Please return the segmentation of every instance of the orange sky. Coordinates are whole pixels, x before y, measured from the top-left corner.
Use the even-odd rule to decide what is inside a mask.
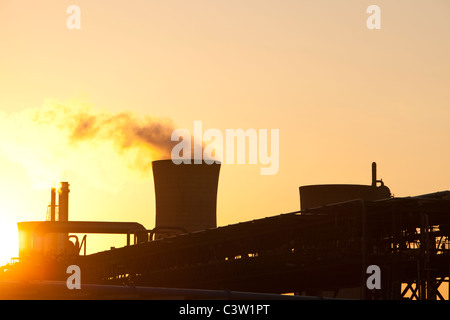
[[[118,155],[112,144],[105,140],[95,145],[65,146],[58,128],[30,125],[30,114],[62,104],[73,111],[90,105],[92,112],[112,114],[129,111],[141,118],[152,116],[193,132],[194,120],[202,120],[204,129],[280,129],[280,166],[277,175],[261,177],[258,165],[223,165],[221,171],[218,200],[218,225],[224,225],[299,210],[299,185],[327,183],[370,184],[370,163],[378,162],[378,174],[397,197],[449,189],[450,129],[450,3],[446,0],[417,1],[411,0],[381,1],[288,0],[282,1],[257,0],[139,1],[110,0],[43,1],[1,0],[0,5],[0,215],[0,265],[16,254],[16,221],[44,220],[51,184],[67,178],[71,185],[69,218],[75,220],[138,221],[150,230],[154,225],[154,192],[152,174],[143,175],[129,167],[136,154]],[[381,30],[368,30],[366,7],[375,3],[381,7]],[[81,30],[68,30],[66,7],[76,3],[81,9]]]

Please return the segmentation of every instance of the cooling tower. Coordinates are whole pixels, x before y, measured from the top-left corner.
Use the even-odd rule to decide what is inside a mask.
[[[302,186],[299,188],[300,194],[300,198],[301,210],[309,208],[319,207],[324,205],[336,203],[358,199],[362,199],[368,201],[372,201],[390,198],[391,194],[390,190],[381,180],[377,180],[377,167],[375,161],[372,165],[372,185],[338,184],[314,185]],[[377,182],[382,185],[377,186]]]
[[[301,186],[300,188],[301,210],[309,208],[319,207],[324,205],[359,199],[370,201],[385,199],[390,197],[391,195],[389,188],[385,186],[375,187],[377,186],[363,185],[336,184],[332,185],[319,185]]]
[[[156,220],[155,225],[156,229],[173,228],[181,228],[188,232],[203,230],[216,227],[216,208],[218,184],[220,164],[207,164],[203,162],[200,164],[186,164],[182,163],[177,165],[170,160],[159,160],[152,163],[155,188],[156,216]]]

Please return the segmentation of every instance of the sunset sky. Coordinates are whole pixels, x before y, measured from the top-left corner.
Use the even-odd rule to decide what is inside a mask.
[[[125,150],[112,139],[120,136],[117,127],[106,128],[100,137],[69,140],[75,117],[88,114],[107,119],[126,112],[139,124],[151,119],[169,129],[183,128],[193,132],[195,121],[202,121],[204,130],[216,128],[225,134],[226,129],[279,129],[279,172],[274,175],[260,175],[260,164],[222,165],[219,182],[217,216],[219,226],[295,211],[300,209],[299,185],[334,183],[371,184],[371,162],[378,162],[378,175],[397,197],[450,190],[450,0],[370,0],[282,0],[166,0],[162,1],[88,0],[58,1],[0,0],[0,266],[18,254],[17,221],[44,220],[52,186],[66,180],[71,184],[69,220],[137,221],[149,229],[154,228],[155,212],[153,179],[148,164],[159,157],[156,152],[135,141]],[[81,8],[81,30],[69,30],[65,24],[69,16],[65,9],[73,3]],[[368,30],[366,8],[374,3],[381,8],[381,30]],[[88,235],[88,251],[96,250],[100,242],[90,241]]]

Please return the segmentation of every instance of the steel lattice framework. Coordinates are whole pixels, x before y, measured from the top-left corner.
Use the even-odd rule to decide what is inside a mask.
[[[448,191],[423,196],[372,201],[355,200],[236,224],[212,229],[153,240],[153,232],[149,231],[147,241],[124,247],[70,259],[72,263],[78,264],[83,270],[83,278],[87,283],[108,284],[132,284],[141,286],[210,289],[224,289],[245,291],[279,293],[292,292],[309,295],[321,295],[327,292],[336,297],[345,288],[355,288],[359,298],[366,299],[448,299],[449,293],[442,290],[450,275],[450,200]],[[382,286],[380,290],[370,290],[366,288],[367,268],[370,264],[380,266]]]

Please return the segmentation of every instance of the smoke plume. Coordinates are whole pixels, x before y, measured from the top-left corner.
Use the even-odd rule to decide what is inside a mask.
[[[142,116],[126,112],[114,114],[108,111],[100,111],[85,103],[73,102],[64,104],[55,102],[49,102],[40,108],[28,109],[12,114],[0,114],[0,152],[11,161],[21,163],[26,169],[35,186],[47,185],[66,179],[78,179],[97,186],[112,187],[133,176],[148,176],[151,168],[151,161],[163,158],[169,158],[172,147],[171,135],[174,129],[171,121]]]

